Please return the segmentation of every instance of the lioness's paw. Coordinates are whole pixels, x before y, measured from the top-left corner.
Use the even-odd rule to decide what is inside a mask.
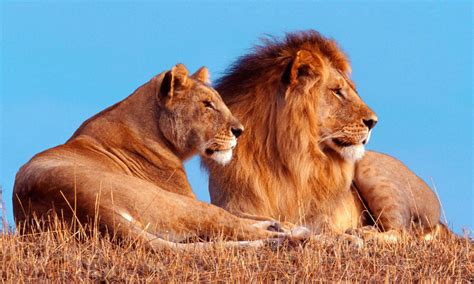
[[[254,222],[253,226],[258,228],[263,229],[274,232],[283,232],[281,225],[278,222],[274,221],[263,221],[255,223]]]

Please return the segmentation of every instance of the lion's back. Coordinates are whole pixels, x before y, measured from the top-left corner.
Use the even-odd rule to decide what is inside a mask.
[[[354,179],[361,193],[367,200],[369,207],[383,207],[384,213],[382,214],[395,216],[398,214],[407,214],[399,220],[410,220],[412,215],[417,219],[425,225],[430,226],[439,222],[440,214],[440,204],[435,194],[425,182],[411,171],[400,161],[388,155],[372,151],[368,151],[365,156],[361,160],[357,162]],[[404,228],[410,224],[404,224]]]

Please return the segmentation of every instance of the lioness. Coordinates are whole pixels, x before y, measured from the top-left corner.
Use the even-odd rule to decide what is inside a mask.
[[[184,65],[178,64],[169,71],[161,73],[139,88],[127,98],[86,120],[66,143],[38,154],[20,169],[16,176],[13,195],[14,216],[19,227],[28,226],[34,217],[46,220],[49,213],[57,213],[66,220],[76,220],[84,224],[92,224],[98,215],[98,228],[121,236],[144,237],[153,248],[168,247],[180,249],[202,247],[205,243],[192,246],[178,243],[192,237],[212,238],[219,234],[231,240],[257,240],[272,237],[280,237],[286,234],[265,230],[267,226],[276,226],[272,223],[255,223],[255,221],[236,217],[222,209],[196,200],[184,172],[183,161],[193,155],[199,153],[221,164],[228,163],[243,127],[223,103],[218,93],[207,84],[208,71],[203,67],[190,77]],[[227,245],[254,246],[262,245],[262,241],[247,242],[228,242]]]
[[[388,156],[371,152],[364,158],[364,146],[368,143],[371,131],[377,122],[377,116],[362,100],[349,76],[351,69],[348,61],[335,42],[325,38],[315,31],[288,34],[284,40],[268,40],[254,52],[240,58],[218,82],[216,88],[230,109],[242,122],[246,128],[246,133],[242,136],[236,149],[235,157],[225,168],[209,159],[205,159],[204,164],[209,170],[210,178],[209,186],[212,203],[242,216],[256,215],[305,225],[317,232],[326,230],[341,233],[375,223],[384,231],[392,230],[391,234],[369,234],[374,237],[392,239],[393,232],[399,230],[410,230],[413,221],[425,232],[439,228],[440,220],[439,202],[429,187],[399,162]],[[357,161],[357,170],[354,176]]]

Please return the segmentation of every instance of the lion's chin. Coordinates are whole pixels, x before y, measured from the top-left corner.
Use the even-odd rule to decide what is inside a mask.
[[[233,152],[232,153],[232,149],[228,149],[228,150],[217,151],[213,151],[212,153],[207,152],[207,156],[215,161],[221,165],[226,165],[231,161]]]
[[[342,157],[346,160],[355,162],[359,160],[364,156],[365,152],[365,150],[364,145],[360,144],[356,145],[353,145],[339,148],[338,151]]]

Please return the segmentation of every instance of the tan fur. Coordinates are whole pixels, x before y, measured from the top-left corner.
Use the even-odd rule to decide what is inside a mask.
[[[207,155],[211,158],[221,151],[231,151],[236,142],[235,130],[243,131],[242,126],[224,104],[216,91],[207,85],[207,69],[203,68],[191,77],[183,65],[179,64],[172,69],[157,76],[139,88],[129,97],[87,120],[66,143],[38,154],[20,169],[16,177],[13,202],[15,219],[20,228],[24,225],[28,226],[34,217],[45,220],[52,213],[56,213],[67,221],[76,220],[84,224],[98,225],[101,230],[121,236],[142,237],[153,247],[170,247],[182,249],[187,245],[175,243],[198,237],[208,239],[221,234],[229,240],[255,240],[285,235],[266,230],[270,223],[257,223],[253,220],[239,218],[220,208],[196,200],[184,172],[183,160],[195,154]],[[239,243],[229,241],[229,245],[258,246],[262,241]],[[191,248],[201,248],[206,244],[196,244]]]
[[[323,37],[315,31],[290,34],[283,41],[267,40],[264,45],[256,48],[255,52],[240,58],[223,78],[218,81],[216,88],[230,109],[246,128],[246,132],[239,141],[234,159],[225,168],[206,158],[204,165],[209,169],[211,202],[230,211],[263,216],[308,226],[315,231],[328,230],[341,233],[353,228],[362,227],[372,223],[363,204],[363,200],[352,185],[355,163],[363,154],[363,146],[369,137],[369,131],[377,121],[375,114],[369,109],[357,94],[354,83],[348,78],[350,67],[347,59],[334,42]]]
[[[396,230],[414,231],[415,234],[426,234],[425,239],[429,235],[432,230],[435,234],[439,229],[445,229],[445,226],[439,226],[440,218],[440,204],[435,194],[422,179],[417,176],[399,161],[392,157],[387,155],[370,151],[361,160],[357,162],[355,171],[354,182],[358,190],[363,197],[377,224],[384,231]]]
[[[353,82],[348,79],[349,64],[334,42],[326,40],[314,32],[288,36],[285,42],[270,42],[255,53],[242,58],[234,67],[229,74],[220,80],[217,87],[226,103],[247,129],[236,149],[235,159],[226,167],[222,167],[209,160],[204,161],[210,172],[210,189],[212,202],[231,211],[267,216],[295,223],[303,223],[317,230],[328,228],[340,232],[360,224],[360,205],[353,197],[350,187],[353,177],[354,161],[348,161],[341,156],[341,148],[335,144],[334,139],[338,139],[341,143],[361,144],[369,132],[361,119],[377,119],[372,111],[364,104],[355,91]],[[334,93],[339,89],[347,96],[345,102]]]

